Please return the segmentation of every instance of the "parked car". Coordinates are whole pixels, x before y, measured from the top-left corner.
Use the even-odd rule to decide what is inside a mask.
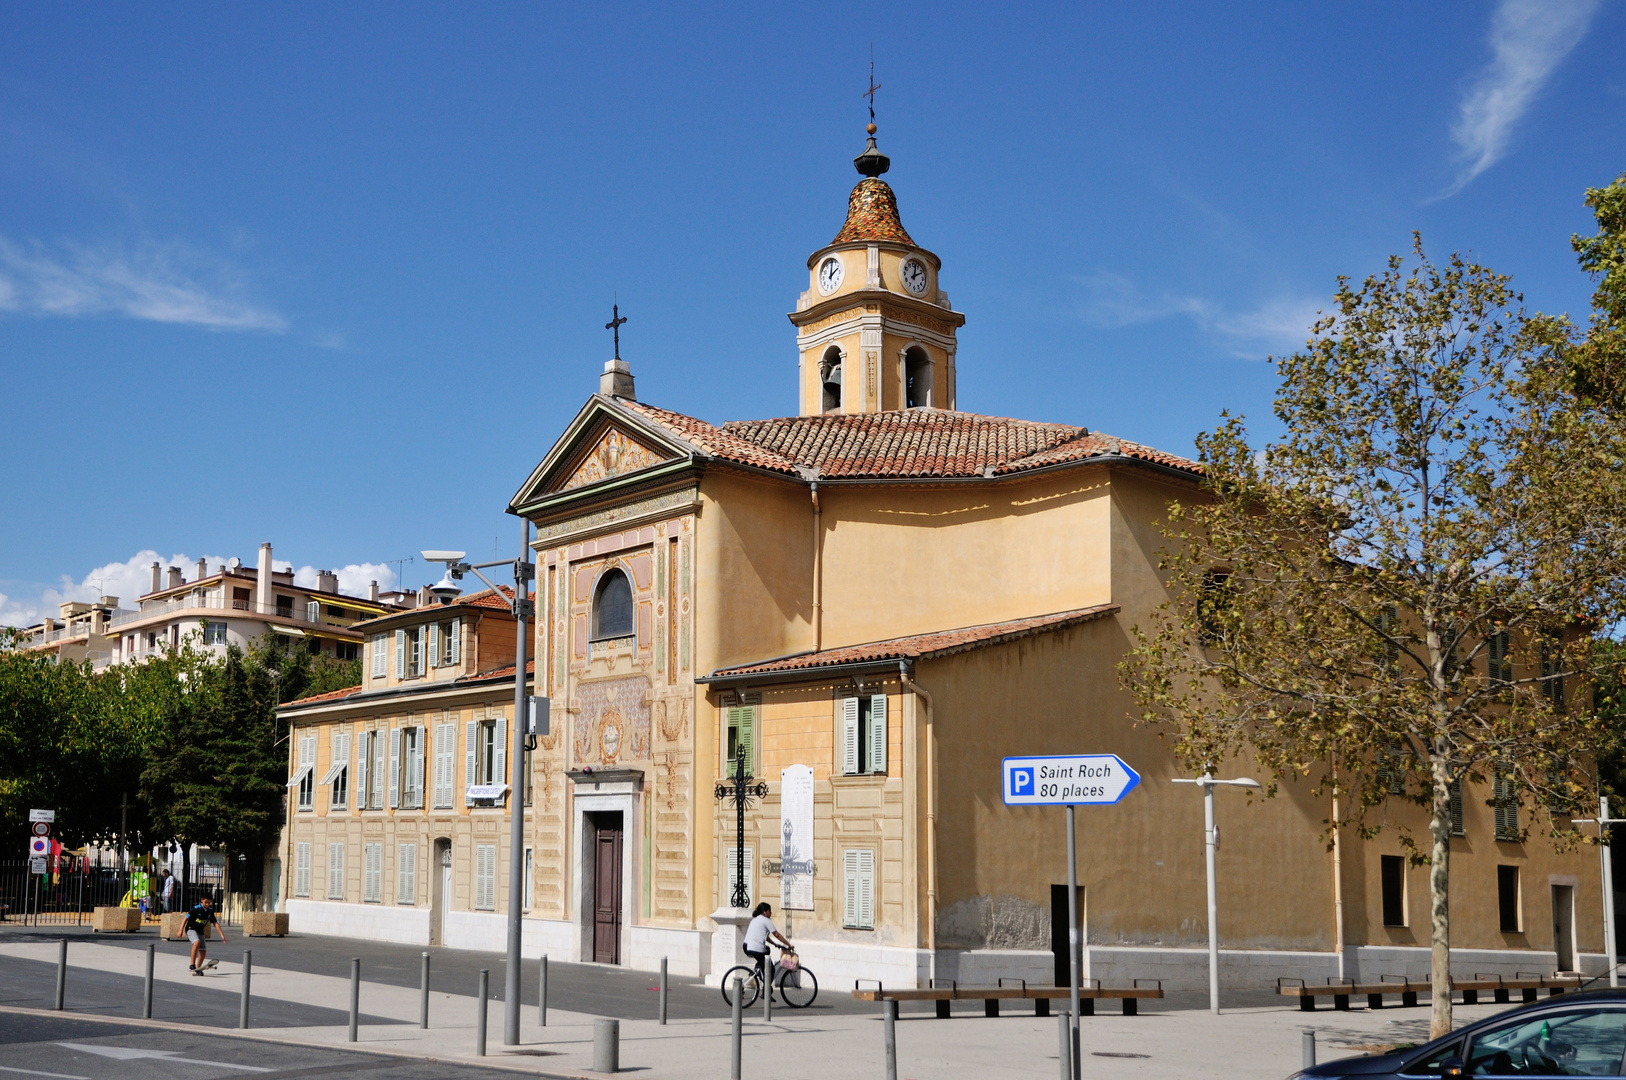
[[[1603,989],[1563,995],[1503,1011],[1420,1046],[1384,1054],[1350,1057],[1330,1061],[1296,1072],[1288,1080],[1314,1080],[1336,1077],[1391,1078],[1465,1077],[1486,1078],[1521,1077],[1626,1077],[1626,989]]]

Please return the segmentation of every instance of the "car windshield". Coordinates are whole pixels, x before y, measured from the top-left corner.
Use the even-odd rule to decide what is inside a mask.
[[[1626,1052],[1626,1010],[1590,1010],[1527,1018],[1487,1029],[1473,1038],[1465,1072],[1476,1077],[1531,1076],[1546,1077],[1569,1076],[1621,1076],[1622,1060]]]

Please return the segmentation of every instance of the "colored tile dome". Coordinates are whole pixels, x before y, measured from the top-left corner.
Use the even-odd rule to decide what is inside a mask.
[[[887,241],[916,246],[902,225],[899,216],[895,194],[888,184],[873,175],[860,181],[850,195],[846,222],[831,244],[861,241]]]

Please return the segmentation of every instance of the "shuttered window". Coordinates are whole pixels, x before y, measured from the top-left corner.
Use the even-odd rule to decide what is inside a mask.
[[[1513,680],[1512,665],[1509,646],[1510,640],[1508,632],[1502,631],[1492,634],[1487,640],[1487,671],[1489,683],[1500,685],[1510,684]]]
[[[504,784],[507,777],[507,723],[505,719],[498,719],[492,722],[493,730],[491,748],[493,760],[487,784]]]
[[[1449,801],[1451,824],[1451,835],[1461,837],[1466,835],[1465,830],[1463,795],[1463,781],[1460,777],[1449,786]]]
[[[424,727],[415,725],[401,729],[402,744],[401,755],[403,768],[401,783],[402,788],[400,806],[404,809],[421,809],[423,805],[424,763]]]
[[[487,844],[476,845],[475,888],[475,910],[495,911],[496,881],[496,846]]]
[[[1549,702],[1554,712],[1561,713],[1565,712],[1566,704],[1564,684],[1564,657],[1561,639],[1556,636],[1547,636],[1540,642],[1540,675],[1542,692]]]
[[[461,619],[454,619],[451,623],[450,642],[447,648],[447,656],[446,663],[453,665],[459,664],[461,660]]]
[[[869,696],[844,698],[839,701],[841,724],[842,770],[845,775],[884,774],[887,769],[887,697],[883,694]]]
[[[314,771],[316,758],[317,738],[315,734],[301,735],[299,746],[299,756],[301,780],[298,789],[298,809],[303,810],[311,810],[314,805],[315,776]]]
[[[757,743],[757,705],[728,707],[726,711],[727,730],[726,735],[726,775],[735,776],[738,768],[737,762],[743,759],[746,776],[755,776],[757,765],[756,749]]]
[[[416,843],[404,843],[399,845],[397,863],[398,875],[397,904],[414,905],[416,897]]]
[[[434,807],[439,808],[451,808],[453,804],[454,783],[455,724],[443,722],[435,726],[435,756]]]
[[[1494,818],[1494,834],[1496,840],[1517,842],[1521,839],[1519,823],[1519,803],[1517,791],[1511,777],[1499,770],[1494,777],[1493,790]]]
[[[383,845],[379,841],[365,844],[364,853],[364,880],[363,899],[365,903],[381,903],[383,864]]]
[[[406,631],[398,628],[395,632],[395,678],[405,678],[407,671]]]
[[[357,749],[355,798],[358,808],[365,809],[369,808],[371,751],[373,732],[363,730],[357,733]]]
[[[300,897],[309,897],[311,885],[311,843],[307,841],[301,841],[296,843],[294,894]]]
[[[344,859],[345,845],[341,842],[328,843],[328,874],[327,895],[328,899],[341,900],[345,899],[345,870]]]
[[[369,796],[369,807],[375,809],[383,808],[386,783],[387,763],[386,756],[387,740],[385,731],[381,729],[373,733],[372,746],[373,751],[371,789]]]
[[[330,798],[330,809],[344,809],[348,806],[349,778],[350,733],[335,730],[331,733],[330,752],[330,768],[324,776],[324,783],[329,784]]]
[[[439,624],[431,623],[428,628],[428,665],[432,668],[440,665],[440,631]]]
[[[464,800],[465,806],[470,803],[466,790],[476,784],[477,746],[477,730],[479,725],[473,721],[469,721],[465,726],[465,765]]]
[[[843,853],[843,926],[849,929],[873,929],[875,901],[874,862],[874,851],[870,849],[845,849]]]
[[[371,638],[371,677],[376,678],[383,678],[387,674],[386,667],[386,657],[387,653],[386,634],[377,634]]]
[[[402,729],[391,726],[389,734],[388,805],[392,810],[400,805],[402,744]]]

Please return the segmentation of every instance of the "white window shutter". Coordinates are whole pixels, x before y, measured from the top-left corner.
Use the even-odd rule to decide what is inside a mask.
[[[386,760],[386,738],[384,730],[380,729],[373,734],[372,789],[369,805],[379,809],[383,806],[385,789]]]
[[[395,632],[395,678],[404,678],[406,673],[406,631],[398,628]]]
[[[859,767],[859,702],[857,698],[844,698],[842,702],[842,772],[847,775],[857,774]]]
[[[416,843],[405,843],[398,846],[398,877],[397,904],[413,904],[415,900],[415,877]]]
[[[871,930],[874,926],[874,895],[875,891],[874,850],[865,849],[858,852],[859,904],[859,926]]]
[[[401,729],[392,726],[390,730],[388,792],[388,805],[392,810],[400,805],[401,747]]]
[[[311,874],[311,843],[307,841],[299,841],[296,845],[295,896],[307,897],[310,895]]]
[[[357,738],[358,750],[357,754],[354,799],[357,807],[365,810],[368,806],[369,787],[369,773],[372,733],[367,731],[360,731]]]
[[[476,783],[476,764],[477,744],[476,740],[478,728],[477,722],[469,721],[465,726],[465,782],[464,803],[468,804],[467,789]]]
[[[427,726],[419,725],[416,730],[411,758],[408,764],[408,774],[416,808],[423,807],[423,797],[425,790],[425,761]]]
[[[309,768],[314,768],[316,753],[317,737],[313,734],[302,736],[300,743],[300,762],[302,767]]]
[[[496,719],[495,724],[495,733],[494,738],[495,746],[492,784],[502,784],[507,781],[507,722],[503,719]]]
[[[328,845],[328,883],[327,894],[328,898],[342,900],[344,896],[344,844],[335,842]]]
[[[438,667],[440,662],[440,647],[439,624],[431,623],[428,629],[428,667]]]
[[[386,656],[385,635],[377,634],[372,637],[371,673],[373,677],[378,678],[384,677],[386,673]]]
[[[871,696],[869,763],[870,772],[885,774],[887,770],[887,696],[883,694]]]
[[[435,759],[436,763],[434,800],[436,807],[450,807],[452,803],[453,774],[452,765],[453,744],[455,725],[443,722],[436,726],[435,749]]]
[[[451,640],[448,649],[448,663],[455,665],[460,663],[461,629],[461,619],[454,619],[451,624]]]
[[[859,850],[849,849],[843,852],[843,888],[844,892],[843,923],[844,927],[855,927],[859,925]]]

